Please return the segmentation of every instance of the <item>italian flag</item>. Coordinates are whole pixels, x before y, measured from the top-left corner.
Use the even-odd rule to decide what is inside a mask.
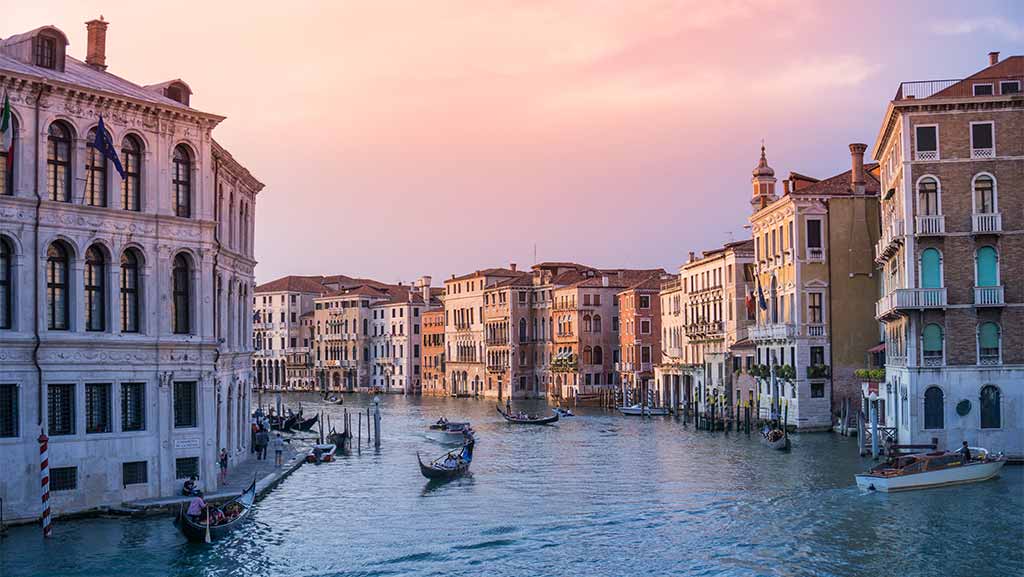
[[[6,154],[6,170],[9,171],[13,164],[13,124],[10,104],[7,92],[5,91],[2,107],[0,110],[0,135],[2,135],[2,141],[0,145]]]

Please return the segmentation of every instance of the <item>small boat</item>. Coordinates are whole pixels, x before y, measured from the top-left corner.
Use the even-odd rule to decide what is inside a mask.
[[[513,423],[521,424],[540,425],[545,425],[557,422],[560,414],[556,413],[548,417],[538,417],[533,415],[517,416],[509,414],[503,411],[500,406],[496,406],[496,410],[504,417],[506,421]]]
[[[450,422],[444,417],[442,417],[428,427],[432,430],[446,430]]]
[[[286,417],[282,418],[283,417],[274,416],[270,417],[271,421],[271,429],[273,430],[288,431],[294,428],[301,418],[301,412],[297,413],[293,413]]]
[[[556,407],[552,409],[554,413],[562,417],[574,417],[575,415],[571,409],[564,409],[560,407]]]
[[[333,403],[337,403],[339,399],[340,398],[335,395],[333,395],[325,399],[328,402]]]
[[[417,457],[422,475],[431,480],[449,480],[468,472],[472,459],[475,440],[471,437],[467,442],[457,454],[454,450],[427,464],[423,463],[417,451]]]
[[[636,404],[631,406],[622,406],[617,408],[618,411],[624,415],[639,416],[665,416],[669,414],[669,409],[665,407],[653,407]]]
[[[854,475],[859,488],[866,491],[894,492],[899,491],[931,488],[984,481],[996,477],[1006,462],[1006,457],[1001,454],[991,454],[984,448],[970,447],[972,459],[964,464],[959,452],[946,452],[942,451],[904,455],[874,467],[865,473]]]
[[[768,448],[776,450],[789,450],[791,446],[790,440],[787,434],[781,429],[773,429],[762,434],[762,441]]]
[[[296,429],[303,432],[307,432],[311,430],[316,423],[317,423],[320,415],[316,414],[308,419],[300,420],[295,426]]]
[[[334,460],[334,456],[337,449],[337,445],[330,443],[326,443],[322,444],[315,444],[307,455],[306,460],[307,463],[318,463],[330,462]]]
[[[447,422],[440,426],[433,425],[429,428],[433,430],[438,430],[444,433],[456,435],[462,435],[473,430],[472,429],[470,422]]]
[[[185,537],[190,541],[200,543],[208,542],[221,538],[240,526],[250,512],[255,499],[256,489],[256,482],[255,477],[252,484],[238,497],[219,508],[224,512],[237,511],[236,515],[231,519],[222,523],[209,525],[204,522],[205,518],[201,516],[198,522],[186,516],[187,505],[182,505],[179,509],[177,516],[174,522]]]

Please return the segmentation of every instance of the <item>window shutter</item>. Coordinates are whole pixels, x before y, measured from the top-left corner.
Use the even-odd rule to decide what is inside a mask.
[[[922,252],[921,259],[921,276],[922,288],[940,288],[942,285],[941,279],[940,256],[938,250],[930,248]]]
[[[977,253],[977,278],[978,286],[984,287],[989,286],[997,286],[997,254],[993,247],[987,246],[979,249]]]

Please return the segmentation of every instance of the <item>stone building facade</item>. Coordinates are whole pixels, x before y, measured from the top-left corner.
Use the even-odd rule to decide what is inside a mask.
[[[191,88],[181,79],[144,87],[107,72],[105,54],[106,21],[93,20],[85,62],[67,55],[67,37],[52,25],[0,40],[0,91],[7,91],[13,110],[14,134],[13,159],[0,152],[0,185],[0,471],[0,493],[8,519],[36,517],[40,513],[39,433],[48,435],[52,509],[57,515],[138,499],[179,494],[183,480],[196,473],[204,490],[216,489],[216,455],[223,446],[234,463],[248,458],[251,389],[251,303],[253,283],[253,223],[257,195],[264,186],[213,139],[212,131],[225,118],[190,107]],[[124,177],[92,146],[100,116],[124,170]]]
[[[654,368],[660,364],[662,355],[661,307],[662,303],[659,294],[663,282],[669,279],[669,275],[653,275],[633,285],[617,294],[619,309],[619,360],[614,366],[619,375],[622,392],[629,390],[631,400],[636,403],[658,404],[655,398],[655,389],[653,385]]]
[[[926,443],[936,438],[942,449],[954,449],[962,441],[1019,456],[1024,454],[1024,246],[1024,101],[1021,97],[1024,80],[1024,55],[1001,60],[992,52],[987,68],[962,80],[902,83],[894,100],[889,103],[873,153],[880,161],[883,196],[881,204],[882,234],[874,252],[883,280],[882,297],[877,301],[876,314],[884,325],[886,382],[865,384],[864,395],[878,398],[884,423],[896,429],[900,443]]]
[[[423,375],[422,386],[422,395],[445,396],[449,395],[446,377],[445,344],[445,327],[444,318],[445,312],[442,306],[435,306],[425,310],[422,314]]]
[[[329,291],[321,282],[322,277],[287,276],[256,287],[253,302],[253,366],[256,377],[256,386],[262,390],[314,390],[316,383],[309,365],[311,340],[308,314],[313,311],[313,299]]]

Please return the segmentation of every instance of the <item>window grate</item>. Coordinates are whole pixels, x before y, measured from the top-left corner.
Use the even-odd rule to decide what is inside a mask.
[[[77,490],[77,467],[63,467],[59,468],[50,468],[50,490],[53,491]]]
[[[184,457],[176,459],[176,479],[186,479],[192,476],[199,476],[199,457]]]
[[[174,385],[174,426],[177,428],[187,428],[197,426],[196,387],[196,382],[176,382]]]
[[[135,462],[124,462],[122,465],[122,470],[123,486],[138,484],[148,484],[148,463],[145,461],[137,461]]]
[[[122,383],[121,388],[122,431],[138,431],[145,430],[145,383]]]
[[[17,437],[19,432],[18,425],[18,390],[17,385],[11,384],[0,384],[0,437]]]
[[[51,384],[48,388],[48,400],[47,404],[48,416],[48,434],[52,436],[61,435],[73,435],[75,431],[75,384]]]
[[[111,431],[111,407],[110,384],[86,384],[86,433],[105,433]]]

